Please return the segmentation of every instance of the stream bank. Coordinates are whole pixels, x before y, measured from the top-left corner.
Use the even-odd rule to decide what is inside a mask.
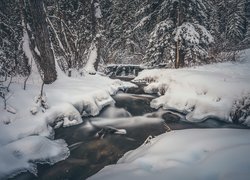
[[[37,177],[29,173],[23,173],[14,178],[20,180],[43,179],[85,179],[96,173],[104,167],[110,164],[115,164],[125,153],[138,147],[143,144],[148,137],[153,137],[164,133],[170,130],[175,130],[195,128],[248,128],[242,125],[230,124],[212,119],[207,120],[201,123],[193,123],[182,121],[182,115],[175,112],[167,111],[161,109],[157,110],[150,107],[150,103],[152,99],[156,98],[156,95],[152,95],[142,94],[142,85],[139,89],[128,89],[125,93],[119,93],[113,97],[115,104],[104,108],[97,117],[92,117],[84,118],[84,123],[75,126],[64,128],[55,129],[55,139],[64,139],[67,143],[70,150],[70,154],[69,158],[53,165],[38,165],[38,172]]]

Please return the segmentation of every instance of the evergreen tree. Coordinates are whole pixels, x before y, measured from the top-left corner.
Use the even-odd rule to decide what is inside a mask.
[[[147,12],[147,16],[144,16],[148,19],[150,19],[150,23],[155,23],[154,27],[149,37],[150,38],[149,43],[147,50],[146,60],[150,62],[152,65],[156,65],[160,63],[167,63],[167,66],[174,67],[191,65],[195,63],[200,63],[206,59],[208,54],[208,50],[209,44],[213,42],[213,39],[210,33],[206,28],[208,23],[208,19],[207,15],[210,8],[208,1],[202,1],[194,0],[190,1],[182,0],[177,1],[167,0],[162,1],[155,1],[144,7],[150,7],[150,10],[142,10]]]
[[[244,39],[246,30],[246,22],[245,9],[246,1],[244,0],[233,0],[228,3],[227,4],[227,10],[228,8],[227,15],[226,34],[226,36],[230,43],[237,44],[241,42]]]
[[[215,17],[214,21],[217,24],[213,24],[217,29],[216,35],[218,47],[220,47],[216,49],[221,49],[221,51],[229,51],[233,49],[237,49],[239,47],[237,47],[243,40],[245,36],[246,30],[246,16],[245,11],[246,1],[244,0],[229,0],[231,1],[224,0],[218,1],[220,0],[212,0],[214,5],[214,9],[216,9],[217,13]]]

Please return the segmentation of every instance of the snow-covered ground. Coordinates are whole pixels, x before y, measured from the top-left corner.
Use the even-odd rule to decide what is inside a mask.
[[[148,93],[156,92],[162,95],[151,102],[151,106],[155,108],[173,109],[187,114],[186,119],[193,122],[202,121],[210,117],[215,117],[222,120],[227,121],[237,120],[250,126],[250,107],[249,109],[250,101],[250,50],[248,50],[242,54],[242,60],[239,62],[230,62],[214,64],[197,67],[178,69],[161,69],[145,70],[140,73],[138,77],[136,77],[134,81],[144,81],[148,82],[148,86],[144,90]]]
[[[129,180],[163,180],[167,179],[172,180],[178,180],[182,179],[189,180],[217,180],[221,179],[234,180],[244,180],[249,179],[250,173],[249,169],[250,165],[249,153],[250,145],[250,130],[228,129],[189,129],[169,132],[161,135],[144,144],[135,150],[128,152],[120,159],[116,165],[111,165],[106,167],[90,178],[92,180],[96,179],[109,180]]]
[[[133,84],[110,79],[99,75],[86,75],[81,78],[69,78],[59,73],[59,79],[51,85],[45,85],[44,88],[46,95],[43,99],[48,107],[42,108],[39,103],[35,102],[40,93],[41,84],[27,84],[27,90],[22,90],[23,81],[18,81],[21,83],[15,83],[11,84],[9,94],[8,92],[7,110],[4,109],[2,98],[0,102],[0,179],[27,170],[35,174],[36,172],[36,163],[47,163],[52,164],[69,157],[69,150],[64,140],[53,140],[54,136],[54,132],[53,128],[78,124],[82,122],[82,116],[90,115],[93,116],[97,115],[104,106],[115,103],[111,96],[119,90],[127,87],[134,86]],[[8,110],[13,113],[8,112]]]

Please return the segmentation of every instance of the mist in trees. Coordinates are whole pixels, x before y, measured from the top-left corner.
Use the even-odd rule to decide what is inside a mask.
[[[226,60],[235,60],[234,56],[223,58],[221,54],[228,52],[234,52],[249,47],[250,41],[250,0],[201,0],[154,0],[150,1],[146,0],[61,0],[1,0],[0,7],[0,68],[1,84],[17,74],[28,77],[32,70],[32,63],[36,64],[44,82],[48,84],[53,82],[57,79],[56,65],[70,77],[73,69],[81,73],[88,72],[93,74],[98,70],[98,66],[109,63],[142,64],[152,67],[176,68]]]

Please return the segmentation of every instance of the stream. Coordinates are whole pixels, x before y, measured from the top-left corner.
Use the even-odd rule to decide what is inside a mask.
[[[85,179],[96,173],[107,165],[116,163],[118,159],[122,157],[125,153],[142,145],[149,136],[153,137],[172,130],[175,130],[191,128],[248,128],[242,125],[230,124],[212,119],[210,119],[201,123],[193,123],[181,121],[182,115],[175,112],[167,111],[161,109],[157,110],[150,108],[150,101],[156,97],[156,95],[150,95],[142,94],[141,88],[136,89],[130,89],[125,93],[121,92],[114,96],[115,104],[104,108],[98,116],[99,117],[90,117],[84,118],[84,123],[75,126],[64,128],[55,129],[55,139],[64,139],[69,146],[70,152],[70,156],[65,160],[52,165],[38,165],[38,177],[28,172],[21,174],[12,179],[22,180],[41,179],[49,180],[50,179],[70,180]]]

